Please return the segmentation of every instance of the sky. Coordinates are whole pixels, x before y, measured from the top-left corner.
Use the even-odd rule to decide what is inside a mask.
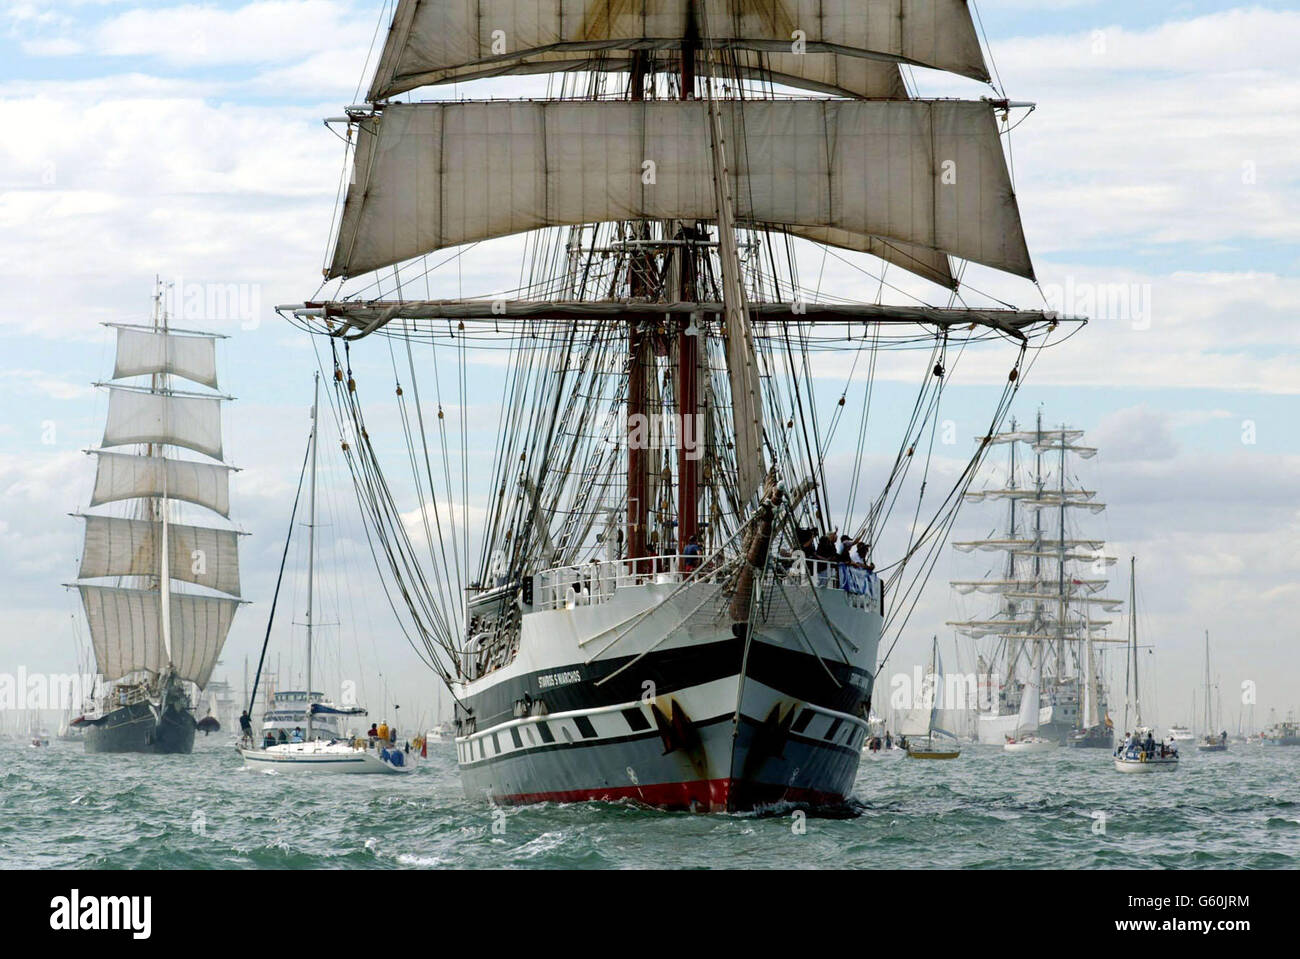
[[[1184,722],[1202,670],[1203,630],[1211,634],[1227,724],[1234,727],[1243,683],[1254,684],[1256,725],[1300,706],[1300,548],[1300,430],[1296,425],[1300,372],[1300,72],[1300,4],[1180,2],[1141,4],[1080,0],[982,0],[977,7],[1001,86],[1012,99],[1038,103],[1012,136],[1016,191],[1042,292],[1019,280],[972,268],[972,287],[1029,308],[1042,304],[1092,318],[1080,334],[1038,357],[1013,413],[1082,428],[1101,453],[1078,473],[1110,508],[1085,530],[1105,537],[1111,555],[1139,558],[1140,635],[1148,642],[1156,722]],[[84,626],[68,583],[76,572],[81,524],[67,514],[86,508],[107,400],[91,384],[112,374],[112,333],[101,323],[146,321],[155,274],[178,290],[233,290],[225,308],[185,312],[186,324],[228,335],[218,348],[223,390],[238,398],[225,413],[226,444],[237,473],[232,515],[249,536],[242,545],[245,598],[217,674],[241,687],[244,664],[260,647],[308,428],[314,344],[272,309],[316,293],[342,169],[342,144],[321,122],[356,101],[383,4],[358,0],[258,0],[232,3],[113,0],[28,0],[0,5],[0,103],[8,124],[0,151],[0,572],[0,673],[72,671]],[[321,603],[322,658],[333,682],[356,681],[369,704],[432,716],[436,683],[393,624],[367,552],[338,456],[324,456]],[[984,575],[980,559],[944,554],[888,669],[921,661],[933,633],[953,642],[945,622],[976,611],[943,581]],[[1007,355],[984,350],[965,359],[941,412],[964,441],[979,434],[1007,368]],[[295,545],[270,654],[286,678],[301,669],[302,543]],[[495,242],[463,273],[434,277],[444,296],[513,286],[515,241]],[[982,85],[917,69],[914,82],[926,96],[989,96]],[[871,299],[875,285],[839,261],[828,266],[823,284],[838,295]],[[987,535],[1001,514],[972,505],[957,519],[956,539]],[[359,378],[389,387],[388,356],[356,352]],[[520,96],[532,87],[494,82],[438,95]],[[959,445],[940,453],[940,473],[969,452]],[[491,423],[495,414],[485,397],[474,421]],[[1127,593],[1121,573],[1108,593]]]

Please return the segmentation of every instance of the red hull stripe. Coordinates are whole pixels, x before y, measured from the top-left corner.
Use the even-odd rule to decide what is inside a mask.
[[[737,785],[733,779],[717,779],[667,783],[495,796],[496,801],[508,804],[523,804],[549,802],[619,801],[628,800],[666,809],[724,811],[731,807],[747,808],[757,804],[769,804],[783,802],[831,805],[843,802],[846,797],[814,790],[753,783]]]

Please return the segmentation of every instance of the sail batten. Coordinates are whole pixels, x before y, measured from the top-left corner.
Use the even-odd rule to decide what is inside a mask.
[[[649,102],[550,101],[397,104],[361,121],[354,167],[328,276],[356,276],[447,247],[554,226],[639,219],[709,221],[716,218],[706,103],[695,101]],[[956,101],[777,101],[719,102],[724,137],[735,153],[728,173],[736,223],[811,232],[823,242],[873,237],[942,255],[952,255],[1032,279],[1033,271],[992,107],[984,103]]]
[[[566,69],[583,60],[593,69],[624,69],[630,51],[677,51],[692,32],[692,17],[703,17],[695,41],[703,49],[766,53],[771,74],[793,84],[828,81],[853,95],[877,95],[855,91],[862,81],[884,80],[883,66],[897,74],[899,63],[917,64],[988,82],[989,74],[966,0],[741,0],[735,3],[706,5],[687,0],[541,0],[523,5],[505,0],[461,0],[457,2],[399,1],[367,98],[374,103],[422,86],[504,75]]]

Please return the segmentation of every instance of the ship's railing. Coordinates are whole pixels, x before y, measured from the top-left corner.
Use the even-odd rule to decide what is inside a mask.
[[[651,583],[678,584],[695,574],[695,582],[717,582],[722,570],[715,562],[713,570],[701,569],[703,558],[699,556],[661,555],[633,559],[593,561],[587,563],[553,568],[534,575],[533,607],[541,609],[563,609],[586,605],[597,605],[611,599],[619,588],[643,585]]]
[[[606,560],[553,568],[533,575],[533,608],[553,610],[600,604],[610,600],[619,588],[649,584],[680,584],[689,579],[693,582],[719,583],[730,575],[730,568],[715,561],[705,561],[704,557],[669,554],[631,559]],[[872,571],[838,562],[804,558],[796,556],[773,556],[768,576],[789,585],[815,586],[820,589],[843,590],[848,594],[850,605],[880,611],[883,598],[881,580]]]

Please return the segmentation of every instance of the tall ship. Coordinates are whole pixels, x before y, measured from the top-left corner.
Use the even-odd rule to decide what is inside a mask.
[[[723,810],[844,803],[854,787],[887,630],[901,630],[987,444],[951,485],[929,470],[949,368],[971,343],[1006,355],[1006,380],[989,391],[987,434],[996,433],[1030,356],[1064,336],[1072,319],[991,299],[962,281],[969,266],[1034,279],[1003,140],[1033,105],[1010,100],[993,82],[965,0],[864,0],[824,3],[639,0],[620,6],[589,0],[506,5],[398,0],[365,99],[329,121],[347,145],[347,170],[320,293],[280,313],[329,342],[335,414],[351,428],[343,442],[395,609],[455,701],[455,743],[467,795],[499,802],[626,800],[672,809]],[[911,64],[969,78],[986,97],[964,100],[915,99],[909,86]],[[384,365],[383,404],[396,403],[397,423],[375,419],[355,366],[361,356]],[[881,378],[918,384],[910,416],[871,402]],[[529,100],[461,100],[505,77]]]
[[[1114,558],[1104,555],[1104,541],[1080,530],[1074,516],[1105,511],[1094,490],[1078,488],[1073,474],[1077,459],[1091,459],[1098,450],[1081,445],[1085,431],[1065,427],[1045,428],[1040,410],[1032,430],[1020,429],[1013,419],[1009,430],[992,437],[992,445],[1006,449],[1006,465],[993,486],[965,493],[971,503],[1006,502],[1006,522],[989,537],[952,543],[957,552],[994,554],[995,561],[982,579],[951,581],[956,593],[995,596],[997,604],[982,617],[948,622],[953,629],[976,642],[979,697],[977,723],[979,742],[1002,743],[1014,735],[1022,713],[1024,689],[1038,688],[1038,736],[1074,747],[1111,748],[1114,735],[1099,653],[1106,643],[1122,642],[1106,635],[1112,621],[1098,616],[1122,610],[1122,601],[1102,596]],[[1043,670],[1040,685],[1027,682],[1033,669]]]
[[[229,520],[229,466],[223,462],[221,403],[232,398],[217,392],[216,334],[172,328],[165,306],[164,287],[156,286],[152,321],[146,325],[112,324],[117,336],[113,382],[95,384],[108,392],[107,422],[100,447],[90,451],[98,460],[90,506],[109,509],[75,514],[86,525],[77,582],[102,683],[91,709],[72,723],[83,731],[87,753],[190,753],[195,735],[194,699],[208,684],[240,601],[237,529],[192,524],[181,510],[194,507]],[[178,379],[207,388],[206,392],[181,388]],[[216,721],[204,716],[204,729],[213,730]]]

